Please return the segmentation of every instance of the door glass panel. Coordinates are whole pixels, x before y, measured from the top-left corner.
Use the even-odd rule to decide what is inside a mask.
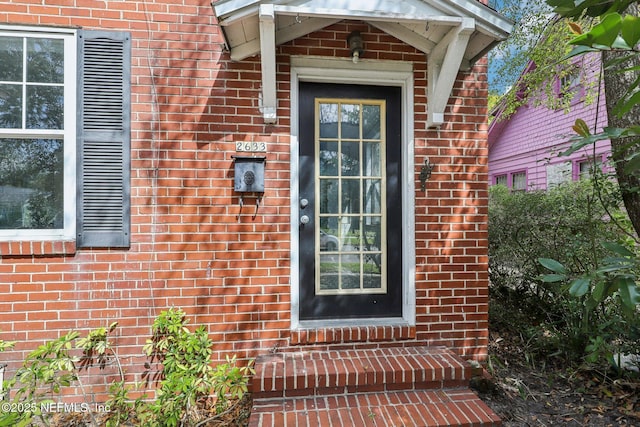
[[[360,144],[356,142],[342,142],[341,147],[341,170],[343,176],[356,176],[360,175]]]
[[[363,287],[369,289],[380,289],[382,286],[382,281],[379,254],[372,255],[364,255],[363,272]]]
[[[341,136],[344,139],[359,139],[360,131],[360,105],[345,104],[341,104],[340,114]]]
[[[360,290],[361,286],[361,269],[360,256],[357,254],[346,254],[340,256],[340,288],[343,290]]]
[[[342,182],[341,195],[342,213],[349,214],[360,214],[360,181],[353,179],[342,179],[341,182]]]
[[[342,252],[359,252],[361,243],[360,240],[361,234],[360,217],[351,215],[349,216],[342,216],[340,220],[340,236],[343,244],[342,248]]]
[[[338,181],[337,179],[322,179],[320,182],[321,191],[320,204],[320,213],[325,214],[339,214],[339,207],[338,198],[339,194]]]
[[[326,225],[324,228],[327,231],[321,230],[320,233],[320,250],[328,252],[335,252],[339,250],[341,246],[341,240],[339,236],[339,229],[335,226],[332,227],[330,223],[335,223],[335,218],[323,218]]]
[[[386,213],[382,207],[386,205],[385,163],[384,154],[386,141],[379,136],[385,134],[383,127],[386,101],[372,100],[316,100],[316,152],[319,160],[316,167],[316,222],[319,226],[316,231],[316,294],[323,295],[347,293],[352,294],[387,293],[385,245],[380,242],[386,242]]]
[[[363,127],[362,131],[364,139],[380,139],[380,118],[381,118],[379,105],[364,105],[363,108]]]
[[[319,105],[319,134],[320,138],[337,138],[338,132],[338,104],[328,103],[323,103]]]
[[[339,267],[338,257],[335,255],[320,255],[319,282],[319,288],[323,291],[334,291],[339,290],[340,286],[339,279],[340,276],[338,271]]]
[[[381,176],[381,169],[382,161],[379,142],[367,142],[363,144],[363,160],[364,176]]]
[[[375,179],[371,180],[363,180],[363,191],[364,199],[363,212],[367,214],[380,214],[382,205],[381,194],[382,183],[380,179]]]
[[[381,252],[382,230],[381,225],[379,221],[380,217],[365,217],[364,220],[365,222],[363,227],[362,242],[362,252]]]
[[[338,142],[324,142],[320,142],[320,151],[319,155],[320,169],[320,176],[337,176],[339,159],[338,158]]]

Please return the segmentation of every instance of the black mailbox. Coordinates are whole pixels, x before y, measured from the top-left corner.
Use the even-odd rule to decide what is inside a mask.
[[[265,156],[232,156],[234,159],[234,190],[241,193],[252,192],[256,192],[263,193],[265,188],[264,183],[264,174],[266,158]]]

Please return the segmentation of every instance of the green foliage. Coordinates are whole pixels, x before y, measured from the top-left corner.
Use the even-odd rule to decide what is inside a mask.
[[[633,315],[638,296],[634,276],[640,266],[634,254],[627,247],[630,241],[628,220],[617,207],[620,203],[613,183],[601,177],[599,181],[605,187],[597,197],[590,181],[584,181],[563,185],[545,192],[511,193],[502,186],[492,187],[490,194],[489,229],[491,293],[498,304],[492,308],[491,322],[497,322],[521,335],[528,351],[535,355],[563,355],[569,359],[608,360],[615,350],[629,349],[636,345],[640,324]],[[601,244],[608,241],[621,242],[614,244]],[[609,344],[608,348],[603,347],[602,342]],[[620,220],[625,228],[619,229]],[[508,307],[499,312],[501,306]]]
[[[16,341],[7,341],[0,339],[0,352],[5,351],[14,347],[16,343]]]
[[[614,50],[628,53],[629,54],[605,63],[605,71],[616,72],[618,67],[636,57],[640,54],[638,47],[640,40],[640,17],[629,15],[624,16],[616,12],[610,12],[603,16],[600,21],[585,33],[581,26],[575,24],[571,26],[575,36],[568,44],[575,45],[567,57],[582,55],[588,52],[596,52]],[[640,84],[640,77],[631,82],[621,98],[617,102],[614,113],[618,115],[628,114],[634,106],[640,104],[640,94],[637,90]],[[621,70],[626,73],[631,72],[637,74],[640,70],[639,66],[632,66]]]
[[[603,1],[591,0],[584,1],[564,0],[547,0],[548,4],[553,7],[555,12],[566,17],[577,19],[582,16],[599,17],[599,21],[586,31],[579,25],[574,23],[570,26],[575,36],[569,41],[570,45],[574,46],[567,56],[568,58],[584,54],[588,52],[597,52],[614,50],[628,53],[604,64],[605,72],[628,73],[635,75],[622,95],[616,102],[613,112],[619,116],[627,115],[635,106],[640,105],[640,67],[636,65],[624,66],[640,55],[638,44],[640,40],[640,17],[628,14],[621,14],[636,1],[628,0]],[[569,154],[576,150],[600,140],[617,139],[631,136],[635,137],[640,136],[640,124],[626,128],[605,128],[603,132],[593,135],[582,126],[583,121],[579,118],[573,128],[577,135],[573,139],[572,148],[565,154]],[[626,173],[632,173],[640,168],[640,150],[633,150],[626,162]]]
[[[155,400],[149,402],[144,394],[134,400],[129,397],[132,387],[126,384],[123,370],[109,335],[116,329],[117,323],[89,331],[84,337],[74,330],[57,339],[46,342],[28,355],[23,365],[12,379],[5,382],[5,389],[11,388],[16,390],[11,403],[22,411],[0,412],[0,427],[30,426],[34,417],[38,417],[41,424],[48,425],[48,415],[41,410],[46,403],[55,403],[54,396],[61,400],[63,389],[80,381],[79,374],[80,370],[96,365],[103,369],[112,359],[116,362],[121,379],[111,385],[109,399],[106,404],[110,411],[105,417],[104,426],[111,427],[132,424],[150,426],[184,426],[197,424],[195,406],[214,395],[217,414],[227,410],[235,399],[240,400],[248,389],[249,375],[254,373],[251,364],[241,367],[237,366],[236,358],[227,358],[227,362],[214,366],[211,359],[213,343],[202,326],[191,332],[187,327],[188,322],[182,309],[171,309],[161,313],[152,326],[152,339],[148,340],[144,350],[152,362],[159,362],[162,366]],[[0,351],[12,347],[14,343],[0,340]],[[151,374],[151,363],[146,363],[147,375]]]
[[[156,400],[150,403],[149,409],[152,415],[148,420],[149,425],[168,426],[183,425],[189,421],[192,409],[200,399],[206,399],[213,389],[216,396],[216,409],[218,413],[227,409],[230,403],[229,397],[240,399],[247,390],[248,379],[247,375],[254,372],[248,367],[238,368],[234,358],[213,368],[211,359],[213,342],[209,339],[205,327],[199,327],[193,333],[185,326],[189,323],[182,310],[173,308],[161,313],[152,326],[153,337],[148,341],[144,348],[145,353],[155,361],[161,362],[163,366]]]
[[[525,2],[506,0],[498,4],[499,12],[515,21],[514,30],[507,40],[501,43],[489,52],[490,74],[490,90],[501,95],[497,108],[492,109],[497,120],[506,120],[523,105],[537,106],[543,105],[549,108],[569,110],[580,88],[585,102],[593,102],[598,89],[597,80],[589,79],[587,73],[579,73],[580,68],[590,68],[590,60],[581,61],[571,60],[569,43],[575,36],[567,24],[568,20],[552,14],[550,7],[543,2]],[[585,18],[580,21],[582,27],[589,28],[593,19]],[[580,85],[575,84],[576,78],[580,78]]]
[[[114,331],[118,324],[117,322],[112,322],[108,328],[102,327],[89,331],[86,337],[80,338],[77,340],[76,347],[83,351],[83,356],[80,360],[81,367],[89,365],[94,362],[94,357],[97,358],[97,362],[101,368],[104,368],[108,361],[108,350],[115,355],[112,344],[108,338],[109,333]],[[123,373],[120,367],[121,377]],[[115,360],[119,360],[116,355]]]
[[[76,332],[70,332],[65,335],[40,346],[26,357],[22,367],[18,369],[14,378],[6,382],[7,389],[17,386],[17,390],[11,404],[24,411],[0,413],[0,426],[11,425],[27,425],[35,415],[47,426],[46,416],[42,412],[42,404],[53,402],[52,397],[59,394],[62,388],[70,386],[77,378],[76,373],[76,364],[78,358],[72,355],[73,342],[80,335]]]
[[[241,367],[237,367],[236,356],[229,358],[227,355],[226,363],[218,365],[215,369],[213,374],[214,382],[214,389],[216,396],[216,412],[220,413],[228,408],[228,398],[241,399],[244,394],[248,392],[248,383],[247,379],[249,375],[253,375],[255,372],[252,367],[252,363],[246,366]]]
[[[109,408],[109,412],[106,417],[105,422],[105,427],[117,427],[123,425],[142,425],[141,420],[144,419],[148,404],[145,400],[147,396],[143,395],[133,400],[129,397],[129,393],[132,387],[126,385],[124,380],[112,383],[109,389],[109,399],[105,402],[105,406]]]
[[[540,258],[539,262],[554,273],[541,276],[544,283],[564,282],[570,295],[574,297],[585,297],[584,302],[586,308],[590,310],[603,309],[602,305],[610,304],[612,299],[617,303],[627,316],[633,317],[640,302],[640,288],[637,283],[640,277],[640,261],[634,252],[622,245],[615,243],[605,242],[601,245],[612,255],[601,258],[595,259],[591,269],[574,274],[562,264],[552,259]]]
[[[8,412],[0,411],[0,427],[5,427],[18,425],[20,418],[20,414],[16,412]],[[0,339],[0,352],[8,350],[14,347],[16,343],[15,341],[7,341]],[[10,386],[10,382],[5,380],[4,379],[1,390],[6,391]],[[2,393],[0,393],[0,401],[2,401],[4,397]]]
[[[491,187],[489,205],[489,235],[490,271],[492,283],[498,286],[508,286],[515,289],[528,289],[535,293],[545,291],[537,287],[543,286],[536,279],[542,272],[538,258],[552,258],[564,264],[581,268],[582,260],[587,259],[592,252],[593,239],[617,240],[622,234],[616,224],[602,219],[618,215],[616,186],[612,183],[604,180],[605,188],[602,193],[602,198],[610,206],[609,210],[602,207],[590,181],[580,181],[559,186],[548,191],[511,192],[504,186]],[[599,251],[604,255],[604,248]]]
[[[144,350],[147,355],[161,362],[163,366],[162,375],[155,402],[149,406],[155,417],[154,424],[165,426],[174,426],[181,425],[188,417],[190,408],[195,406],[198,399],[206,395],[207,391],[213,387],[211,375],[213,369],[210,364],[213,343],[209,338],[204,328],[199,328],[193,333],[186,328],[187,320],[183,311],[178,309],[172,309],[161,313],[152,326],[153,338],[147,341]]]
[[[584,15],[594,17],[598,17],[614,11],[622,11],[638,0],[546,0],[547,4],[553,8],[554,12],[562,16],[573,18],[578,18]]]

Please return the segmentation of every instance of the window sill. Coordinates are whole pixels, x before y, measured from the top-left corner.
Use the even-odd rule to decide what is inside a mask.
[[[0,258],[22,257],[31,256],[57,256],[72,255],[76,253],[76,243],[72,240],[53,240],[49,241],[35,240],[25,240],[23,241],[0,241]]]

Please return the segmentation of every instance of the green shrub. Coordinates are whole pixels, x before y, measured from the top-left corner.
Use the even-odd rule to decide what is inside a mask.
[[[0,415],[0,427],[17,427],[33,425],[37,416],[39,425],[49,425],[50,414],[46,412],[47,404],[55,404],[54,397],[62,402],[63,388],[77,385],[83,390],[79,375],[80,370],[93,366],[103,368],[114,360],[121,379],[110,386],[110,397],[104,406],[110,409],[100,422],[107,427],[128,425],[160,426],[164,427],[202,425],[207,422],[198,411],[198,406],[212,399],[216,415],[229,409],[234,401],[239,401],[248,390],[249,375],[253,374],[252,363],[242,367],[236,366],[236,358],[227,358],[226,363],[214,365],[211,360],[213,343],[203,326],[192,332],[186,327],[188,323],[183,310],[173,308],[161,313],[152,325],[152,339],[143,347],[151,362],[158,362],[162,368],[153,375],[150,363],[146,363],[147,375],[159,379],[155,400],[146,400],[146,394],[133,400],[128,396],[133,387],[126,384],[124,372],[114,346],[109,337],[118,324],[114,323],[107,327],[91,330],[82,338],[78,332],[71,331],[57,339],[48,341],[29,354],[12,379],[5,382],[3,389],[15,389],[14,396],[9,405],[4,405]],[[10,348],[16,343],[0,340],[0,351]],[[90,413],[93,425],[98,425],[98,420]],[[17,409],[14,411],[4,411],[4,407]]]
[[[149,406],[152,416],[145,421],[147,425],[168,427],[182,425],[189,425],[192,417],[192,411],[201,399],[207,399],[212,392],[216,395],[216,412],[220,413],[228,408],[230,402],[229,397],[240,398],[247,392],[248,375],[253,373],[251,366],[239,367],[235,366],[235,357],[214,368],[211,360],[213,343],[209,338],[204,326],[197,328],[192,333],[187,327],[187,320],[182,310],[173,308],[161,313],[152,326],[153,337],[145,345],[145,353],[153,359],[162,363],[163,368],[156,398]]]
[[[617,225],[609,219],[612,214],[619,214],[619,209],[612,207],[612,201],[608,201],[606,210],[602,205],[589,181],[580,181],[559,186],[548,191],[510,192],[503,186],[493,186],[490,191],[489,224],[489,250],[492,285],[497,286],[506,286],[517,289],[529,289],[536,293],[540,282],[535,280],[544,270],[537,261],[539,257],[553,258],[577,270],[585,269],[584,262],[592,257],[594,242],[618,240],[623,234]],[[599,254],[604,255],[605,249],[598,248]]]
[[[570,277],[577,277],[595,271],[603,261],[615,255],[605,242],[629,243],[630,226],[625,214],[618,207],[620,203],[615,184],[607,180],[600,180],[597,192],[590,181],[582,181],[559,186],[548,191],[510,192],[503,186],[492,187],[490,191],[489,224],[489,257],[492,303],[490,317],[493,327],[509,328],[523,336],[523,340],[529,344],[532,353],[547,354],[561,354],[572,359],[580,359],[597,353],[604,356],[601,343],[633,343],[636,336],[638,321],[625,314],[619,300],[609,297],[601,299],[596,308],[584,295],[577,295],[572,291]],[[541,258],[554,260],[565,269],[566,277],[559,275],[549,281],[551,272],[540,263]],[[594,341],[597,336],[603,339]]]

